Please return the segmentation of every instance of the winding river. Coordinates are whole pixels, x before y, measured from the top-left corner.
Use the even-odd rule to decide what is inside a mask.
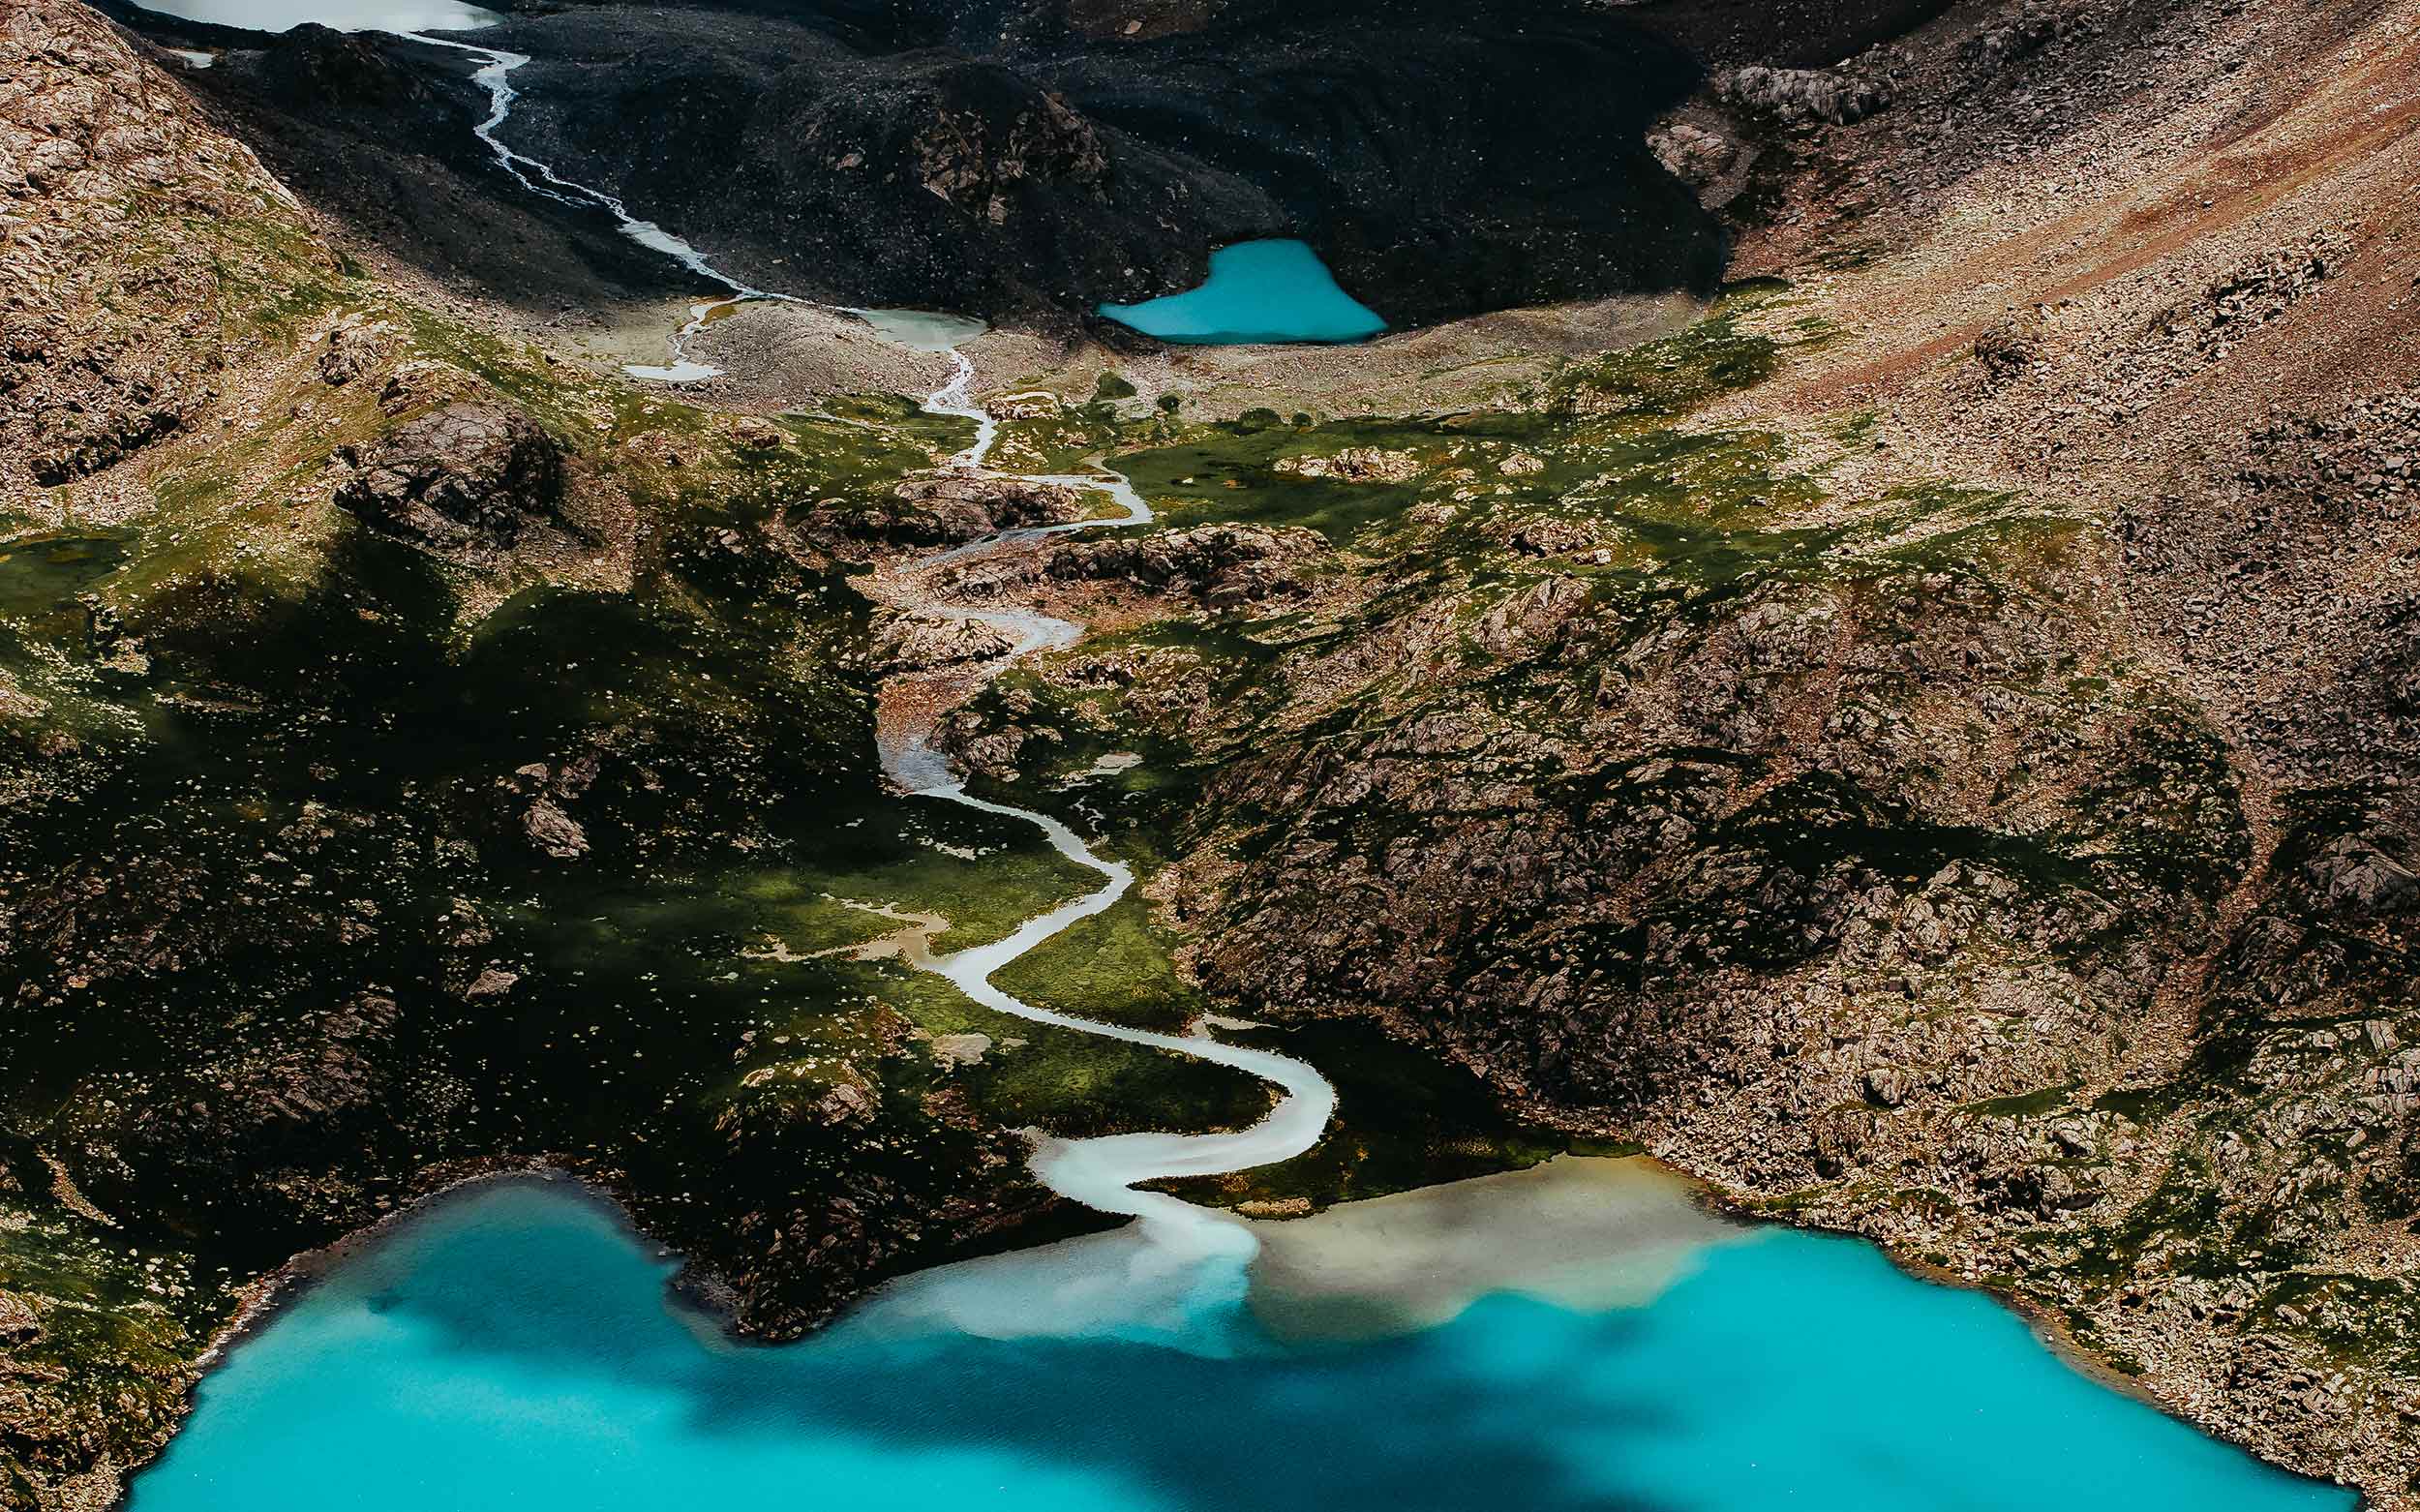
[[[939,567],[1030,550],[1057,532],[1148,524],[1151,508],[1117,472],[1014,475],[990,467],[999,425],[973,397],[972,322],[906,312],[852,311],[895,340],[950,356],[952,373],[923,408],[973,422],[976,438],[942,473],[1080,488],[1120,506],[1120,515],[1001,533],[887,570],[883,601],[915,615],[980,620],[1011,636],[1010,650],[925,697],[889,700],[877,741],[882,770],[903,794],[1024,822],[1101,884],[981,948],[909,958],[996,1013],[1232,1066],[1279,1089],[1272,1111],[1241,1132],[1044,1140],[1032,1167],[1052,1191],[1131,1222],[1107,1232],[902,1277],[834,1326],[782,1349],[741,1347],[665,1300],[674,1262],[568,1182],[506,1180],[416,1210],[306,1289],[202,1379],[193,1419],[135,1485],[134,1512],[503,1512],[813,1503],[935,1512],[1253,1512],[1294,1503],[1355,1512],[1603,1512],[1920,1508],[2348,1512],[2348,1493],[2284,1475],[2071,1370],[1990,1298],[1916,1282],[1863,1242],[1715,1219],[1672,1176],[1632,1161],[1580,1160],[1350,1205],[1285,1225],[1255,1225],[1138,1187],[1156,1178],[1233,1172],[1296,1156],[1321,1137],[1337,1095],[1316,1070],[1284,1055],[1084,1019],[1029,1004],[993,983],[1002,967],[1125,896],[1134,876],[1051,815],[974,796],[932,741],[937,709],[1037,651],[1072,644],[1082,627],[1036,610],[951,603]],[[492,106],[478,135],[532,192],[611,212],[622,231],[731,292],[691,312],[666,366],[632,371],[670,383],[713,375],[685,348],[714,308],[754,298],[810,303],[731,279],[686,242],[499,141],[523,55],[421,36],[478,55]]]
[[[1102,857],[1062,821],[1041,812],[975,797],[930,741],[932,703],[921,727],[882,730],[877,743],[884,771],[904,794],[951,802],[1035,825],[1059,854],[1102,878],[1099,889],[1027,920],[1001,941],[920,961],[985,1008],[1033,1021],[1196,1057],[1261,1076],[1281,1090],[1278,1103],[1264,1118],[1247,1130],[1201,1134],[1146,1132],[1041,1143],[1032,1162],[1038,1180],[1062,1195],[1106,1213],[1133,1216],[1142,1247],[1130,1266],[1140,1285],[1196,1273],[1213,1259],[1222,1274],[1252,1257],[1258,1246],[1249,1226],[1225,1214],[1137,1187],[1162,1178],[1225,1174],[1281,1162],[1312,1148],[1336,1107],[1334,1087],[1310,1065],[1283,1054],[1221,1043],[1207,1034],[1177,1036],[1131,1028],[1039,1008],[994,985],[993,975],[1068,927],[1109,909],[1135,880],[1128,863]],[[1068,531],[1148,524],[1153,512],[1128,480],[1116,472],[1015,475],[989,467],[999,423],[973,395],[976,368],[958,345],[983,327],[955,318],[830,305],[750,286],[724,272],[690,243],[633,214],[620,197],[570,180],[499,137],[517,96],[509,75],[530,59],[523,54],[415,33],[412,39],[486,57],[473,76],[489,91],[490,111],[475,129],[505,169],[529,190],[562,203],[593,206],[611,215],[623,234],[731,291],[726,298],[696,306],[674,338],[671,364],[628,369],[636,377],[676,383],[716,376],[719,370],[687,357],[686,344],[718,308],[760,299],[810,305],[855,316],[902,344],[950,356],[953,375],[922,402],[925,412],[972,421],[976,439],[943,466],[950,474],[1096,491],[1122,507],[1122,515],[1013,530],[956,547],[893,573],[893,581],[916,583],[919,566],[1033,549],[1040,540]],[[984,668],[974,684],[995,678],[1024,655],[1074,644],[1082,627],[1034,611],[924,602],[908,605],[908,612],[985,622],[1013,637],[1013,650]]]
[[[1258,1246],[1249,1227],[1225,1214],[1136,1186],[1161,1178],[1225,1174],[1279,1162],[1307,1151],[1317,1141],[1335,1106],[1335,1089],[1314,1068],[1286,1055],[1221,1043],[1203,1033],[1189,1037],[1145,1031],[1058,1013],[1023,1001],[992,983],[994,974],[1061,931],[1117,903],[1134,882],[1129,864],[1100,856],[1065,823],[1047,814],[973,796],[930,742],[933,702],[921,700],[915,727],[884,729],[878,741],[884,771],[903,791],[1034,824],[1058,853],[1104,879],[1097,890],[1026,921],[1003,940],[930,959],[928,966],[985,1008],[1026,1019],[1197,1057],[1256,1074],[1281,1088],[1281,1101],[1260,1122],[1244,1131],[1198,1135],[1148,1132],[1043,1143],[1033,1163],[1036,1175],[1054,1192],[1097,1209],[1136,1218],[1149,1252],[1134,1260],[1137,1273],[1165,1275],[1207,1259],[1249,1260]],[[1121,474],[1003,474],[987,465],[998,423],[970,397],[974,365],[954,348],[953,378],[923,401],[928,412],[973,419],[979,429],[976,442],[947,465],[960,474],[1080,488],[1104,494],[1125,509],[1120,517],[1032,528],[969,543],[926,559],[925,565],[1035,548],[1040,539],[1071,530],[1149,523],[1153,512]],[[981,674],[988,681],[1027,653],[1073,644],[1081,627],[1035,611],[959,606],[927,600],[915,611],[936,617],[978,620],[1013,636],[1013,648]],[[916,563],[897,576],[913,582]]]

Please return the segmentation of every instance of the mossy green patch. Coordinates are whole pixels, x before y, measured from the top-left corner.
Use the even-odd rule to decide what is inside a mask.
[[[2042,1117],[2068,1108],[2081,1082],[2071,1081],[2024,1093],[1985,1100],[1968,1104],[1967,1111],[1981,1117],[2005,1119],[2027,1119]]]
[[[1713,314],[1680,333],[1565,369],[1549,382],[1551,401],[1569,408],[1611,411],[1635,417],[1677,418],[1717,397],[1753,386],[1778,372],[1783,346],[1771,337],[1742,329],[1739,313],[1729,311]]]
[[[1568,1140],[1550,1131],[1534,1128],[1506,1112],[1479,1076],[1428,1049],[1392,1039],[1375,1025],[1352,1019],[1319,1019],[1296,1025],[1226,1032],[1221,1037],[1293,1056],[1320,1068],[1338,1089],[1338,1112],[1325,1136],[1306,1154],[1278,1164],[1225,1176],[1165,1183],[1167,1189],[1190,1199],[1228,1203],[1307,1201],[1315,1207],[1535,1164],[1571,1147]]]
[[[1027,1001],[1056,1011],[1164,1033],[1179,1033],[1213,1005],[1177,973],[1169,957],[1167,942],[1159,937],[1149,919],[1149,904],[1132,891],[1109,909],[1076,924],[1009,965],[994,977],[995,984]]]

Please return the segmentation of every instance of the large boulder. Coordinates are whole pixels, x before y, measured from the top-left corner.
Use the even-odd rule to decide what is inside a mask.
[[[793,528],[800,540],[843,558],[863,555],[866,549],[956,545],[1013,529],[1068,523],[1083,518],[1082,491],[1068,485],[963,472],[952,472],[909,479],[885,498],[860,503],[834,499],[823,499],[795,520]]]
[[[336,491],[335,501],[377,529],[447,558],[475,558],[510,548],[529,523],[554,516],[563,488],[563,460],[554,441],[528,416],[501,404],[468,402],[449,405],[395,428],[376,441],[344,450],[342,458],[354,471]]]
[[[1310,591],[1305,572],[1327,556],[1324,539],[1305,528],[1273,529],[1222,524],[1139,535],[1124,535],[1069,545],[1050,556],[1045,570],[1053,579],[1125,582],[1155,591],[1185,593],[1216,611],[1276,599],[1301,597]]]
[[[558,859],[568,860],[586,856],[590,846],[584,828],[554,798],[542,795],[531,802],[524,817],[524,831],[532,845],[545,855]]]
[[[2420,874],[2358,835],[2343,835],[2313,857],[2302,868],[2306,891],[2327,916],[2364,918],[2392,910],[2420,894]]]
[[[1015,639],[997,627],[976,619],[903,616],[887,627],[879,637],[877,650],[884,668],[895,673],[910,673],[993,660],[1011,653],[1016,647]]]

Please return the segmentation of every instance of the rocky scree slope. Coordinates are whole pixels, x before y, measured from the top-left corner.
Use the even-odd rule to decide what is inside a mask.
[[[81,18],[45,7],[13,7],[4,20],[11,66],[0,106],[0,189],[8,220],[1,248],[10,287],[0,413],[0,505],[13,513],[41,514],[46,489],[106,474],[148,444],[187,430],[214,395],[217,374],[247,348],[246,318],[274,288],[304,284],[334,271],[334,256],[299,234],[300,207],[242,146],[199,125],[181,90],[132,63],[126,45]]]
[[[501,302],[538,317],[584,325],[622,305],[692,292],[689,277],[657,254],[623,237],[600,211],[529,193],[507,173],[472,130],[490,111],[489,94],[469,78],[481,57],[374,33],[341,33],[311,24],[273,36],[223,27],[188,36],[189,26],[127,5],[110,14],[166,43],[222,48],[210,69],[178,71],[218,127],[253,146],[280,178],[318,211],[340,222],[349,249],[375,267],[400,267],[438,286]]]
[[[1721,78],[1667,124],[1706,134],[1704,189],[1739,229],[1742,267],[1788,277],[1786,296],[1742,300],[1686,338],[1572,372],[1513,407],[1421,424],[1249,422],[1120,462],[1219,516],[1315,525],[1342,556],[1312,595],[1100,640],[965,715],[959,748],[1022,788],[1100,749],[1102,703],[1145,714],[1182,780],[1131,796],[1186,861],[1161,891],[1205,985],[1252,1015],[1295,1006],[1368,1018],[1473,1065],[1541,1113],[1646,1144],[1769,1213],[1853,1229],[2022,1300],[2174,1411],[2392,1506],[2409,1504],[2420,1372],[2415,1356],[2413,930],[2420,891],[2413,734],[2410,376],[2420,358],[2420,13],[2397,3],[2262,9],[2181,3],[1963,6],[1881,53],[1771,89]]]

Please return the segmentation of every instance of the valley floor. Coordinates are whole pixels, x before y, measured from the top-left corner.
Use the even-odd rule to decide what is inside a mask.
[[[1085,1225],[1028,1175],[1024,1134],[1249,1125],[1269,1094],[1225,1069],[1004,1016],[914,966],[914,945],[979,946],[1098,881],[1019,823],[888,793],[867,753],[909,688],[980,796],[1062,817],[1143,885],[1001,973],[1001,987],[1054,1010],[1171,1033],[1213,1014],[1333,1077],[1340,1118],[1308,1155],[1173,1190],[1271,1219],[1582,1149],[1647,1148],[1757,1215],[1866,1234],[1911,1264],[2003,1294],[2169,1412],[2397,1508],[2420,1476],[2420,10],[2400,1],[1961,4],[1887,48],[1764,91],[1722,76],[1656,136],[1733,221],[1735,281],[1709,307],[1679,296],[1488,316],[1334,351],[1172,351],[1000,331],[968,345],[1004,472],[1124,472],[1159,517],[1150,529],[933,561],[992,532],[1082,519],[1096,501],[1050,484],[952,475],[976,423],[917,408],[947,371],[826,313],[747,305],[695,344],[729,378],[675,390],[624,379],[636,337],[442,287],[275,178],[153,51],[67,0],[0,17],[10,277],[0,570],[0,1506],[104,1506],[178,1422],[204,1346],[285,1262],[476,1171],[546,1166],[592,1181],[692,1263],[682,1283],[756,1338],[793,1338],[887,1276]],[[1030,606],[1090,627],[1078,643],[1002,670],[997,609]]]

